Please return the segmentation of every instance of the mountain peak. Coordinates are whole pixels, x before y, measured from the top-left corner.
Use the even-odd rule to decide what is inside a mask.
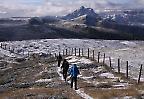
[[[69,14],[63,17],[63,19],[67,20],[71,20],[76,22],[85,24],[91,26],[95,26],[96,23],[98,19],[100,19],[99,15],[95,13],[95,11],[91,8],[87,8],[83,6],[80,7],[80,8]]]
[[[85,7],[83,6],[81,6],[80,9],[85,9]]]
[[[69,20],[74,19],[81,16],[85,15],[93,17],[97,17],[98,16],[92,8],[87,8],[83,6],[80,7],[80,8],[69,14],[65,16],[64,15],[64,19]]]

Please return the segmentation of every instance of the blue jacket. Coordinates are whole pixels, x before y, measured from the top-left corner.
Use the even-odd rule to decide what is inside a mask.
[[[71,76],[72,77],[77,77],[77,76],[79,73],[79,71],[76,65],[77,64],[73,64],[69,71],[69,73]]]

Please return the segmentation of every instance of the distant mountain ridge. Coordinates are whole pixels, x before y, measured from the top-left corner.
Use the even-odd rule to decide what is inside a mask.
[[[83,6],[80,7],[80,8],[69,14],[63,17],[63,19],[70,20],[81,16],[86,15],[93,17],[97,17],[99,15],[97,14],[96,14],[92,8],[86,8]]]
[[[50,39],[67,38],[94,39],[98,39],[119,40],[144,40],[144,11],[140,11],[136,10],[132,11],[124,11],[122,10],[118,11],[114,11],[99,13],[95,13],[95,11],[91,8],[87,8],[83,6],[80,7],[80,8],[69,14],[65,16],[58,16],[60,17],[54,16],[48,16],[25,18],[18,17],[14,18],[6,19],[0,19],[0,41],[14,40],[18,40],[39,39]]]
[[[62,19],[74,21],[79,22],[85,24],[89,26],[95,26],[97,21],[99,20],[97,19],[100,19],[99,15],[95,13],[95,11],[91,8],[87,8],[83,6],[80,7],[80,8],[69,14],[63,17]]]

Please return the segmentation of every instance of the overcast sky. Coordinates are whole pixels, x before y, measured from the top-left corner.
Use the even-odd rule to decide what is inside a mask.
[[[40,16],[51,15],[55,15],[59,16],[60,15],[64,15],[80,7],[80,6],[84,6],[93,8],[94,10],[103,9],[121,9],[138,8],[143,8],[144,6],[144,0],[0,0],[0,17],[4,17],[21,16]]]

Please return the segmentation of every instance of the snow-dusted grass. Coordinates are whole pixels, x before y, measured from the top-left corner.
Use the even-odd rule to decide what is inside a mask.
[[[51,79],[40,79],[34,82],[38,83],[39,81],[39,83],[44,82],[51,82],[53,80]]]
[[[76,89],[76,93],[80,95],[82,98],[87,99],[95,99],[85,93],[82,89],[78,89],[77,91]]]
[[[67,57],[66,58],[70,64],[75,64],[73,63],[77,64],[81,63],[82,64],[89,64],[94,63],[88,59],[87,59],[83,57],[71,56]]]
[[[103,73],[98,76],[103,77],[104,77],[112,79],[115,79],[119,77],[115,77],[112,73],[106,72],[108,73]]]
[[[97,69],[92,69],[92,72],[96,73],[101,72],[104,68],[100,66],[100,67],[95,68]]]
[[[13,68],[11,67],[6,67],[8,68],[0,69],[0,71],[5,71]]]
[[[57,72],[60,77],[61,80],[65,80],[63,78],[63,75],[59,72],[61,72],[61,68],[59,67],[57,67]]]
[[[120,43],[130,46],[136,46],[136,43],[129,41],[124,41]]]
[[[121,60],[121,69],[124,70],[126,69],[126,61],[129,61],[129,75],[134,78],[137,78],[138,76],[140,64],[144,64],[144,60],[143,62],[144,56],[144,41],[128,41],[110,40],[106,40],[82,39],[84,40],[76,39],[47,39],[43,40],[32,40],[20,41],[4,42],[0,42],[8,45],[7,46],[15,49],[14,52],[19,54],[15,54],[11,53],[7,50],[7,51],[0,48],[0,56],[3,57],[7,56],[12,57],[17,57],[21,55],[23,58],[23,56],[27,56],[28,53],[32,54],[33,53],[47,53],[45,54],[52,53],[54,56],[54,52],[55,53],[61,52],[61,55],[64,49],[77,48],[83,48],[84,50],[84,55],[87,56],[87,49],[90,48],[90,55],[92,55],[92,50],[95,50],[95,58],[97,57],[97,53],[100,52],[101,52],[100,62],[103,58],[103,53],[106,53],[106,63],[109,64],[109,62],[108,57],[111,56],[112,60],[112,65],[117,71],[117,59],[120,58]],[[81,59],[80,62],[86,63],[90,63],[90,61],[83,59]],[[144,78],[144,74],[143,74],[142,74],[142,78]],[[78,49],[77,51],[77,56],[78,54]],[[144,72],[144,68],[142,72],[143,73]],[[79,59],[75,59],[78,60],[79,62]],[[124,72],[126,71],[121,71]]]
[[[112,86],[114,87],[118,87],[119,88],[120,87],[124,87],[125,88],[129,86],[129,84],[127,83],[118,83]]]
[[[16,55],[12,53],[11,53],[8,51],[0,48],[0,54],[1,58],[3,56],[13,57],[12,58],[16,57]]]

